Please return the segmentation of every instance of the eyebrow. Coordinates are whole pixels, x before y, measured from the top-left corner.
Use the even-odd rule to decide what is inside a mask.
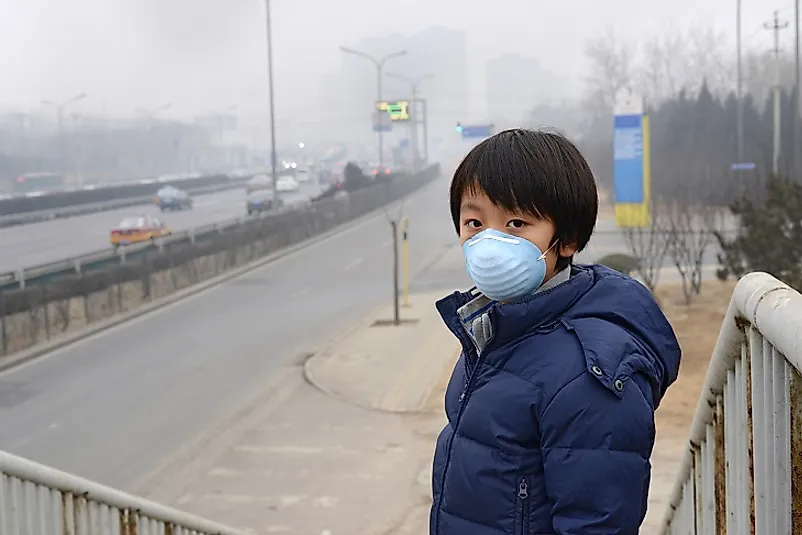
[[[476,204],[469,201],[462,204],[460,207],[461,210],[472,211],[481,211],[480,207]]]

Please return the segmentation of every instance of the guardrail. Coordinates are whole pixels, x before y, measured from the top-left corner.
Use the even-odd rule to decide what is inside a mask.
[[[716,344],[690,432],[689,448],[684,456],[669,508],[664,519],[662,535],[748,535],[800,535],[802,529],[802,295],[777,279],[765,273],[751,273],[737,283]]]
[[[248,222],[299,209],[305,205],[286,207],[268,213],[264,212],[253,216],[244,216],[174,232],[167,236],[151,241],[122,246],[115,249],[111,246],[94,252],[26,268],[13,272],[0,273],[0,290],[7,290],[17,288],[24,288],[29,285],[50,282],[56,277],[100,269],[111,264],[122,264],[134,259],[149,251],[156,249],[162,250],[175,244],[186,243],[193,243],[211,233],[227,232]]]
[[[106,202],[124,198],[139,197],[153,194],[162,186],[173,183],[180,183],[182,189],[189,191],[203,187],[227,184],[233,182],[244,182],[248,177],[233,178],[223,174],[218,174],[180,180],[144,180],[131,184],[98,186],[72,191],[54,192],[33,197],[25,197],[0,200],[0,216],[47,210],[54,210],[82,204],[98,202]]]
[[[311,203],[283,207],[275,211],[251,216],[245,216],[208,224],[190,229],[174,232],[170,235],[153,241],[123,246],[117,248],[109,247],[89,253],[59,260],[10,272],[0,273],[0,291],[26,287],[30,285],[49,282],[59,277],[100,269],[112,264],[118,264],[133,260],[154,249],[162,250],[178,244],[191,243],[201,240],[213,233],[226,233],[252,221],[281,214],[289,211],[306,209]],[[380,183],[368,187],[381,187]]]
[[[4,216],[0,216],[0,228],[69,217],[151,203],[156,190],[152,194],[134,197],[123,198],[119,200],[80,204],[58,209],[49,209],[30,212],[23,212]],[[207,194],[232,189],[241,188],[245,185],[244,181],[237,179],[224,184],[186,189],[190,193],[197,195]]]
[[[148,534],[171,535],[181,533],[204,535],[245,535],[244,532],[122,492],[28,460],[0,451],[0,533],[4,535],[129,535]]]

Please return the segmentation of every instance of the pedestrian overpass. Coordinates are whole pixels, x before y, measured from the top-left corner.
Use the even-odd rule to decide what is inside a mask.
[[[755,273],[745,276],[736,287],[715,346],[670,505],[665,514],[661,535],[802,535],[802,343],[802,295],[766,273]],[[0,535],[246,535],[246,531],[224,526],[35,463],[0,451]]]

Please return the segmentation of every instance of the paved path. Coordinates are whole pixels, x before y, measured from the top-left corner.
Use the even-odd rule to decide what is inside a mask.
[[[418,284],[430,290],[411,296],[410,306],[401,309],[402,326],[376,326],[393,319],[390,305],[379,307],[308,360],[278,371],[273,393],[261,400],[231,428],[217,430],[218,439],[207,446],[206,451],[171,479],[181,484],[165,484],[154,492],[152,497],[259,534],[277,533],[327,535],[419,535],[427,533],[430,498],[430,466],[434,439],[444,423],[442,396],[459,347],[443,325],[431,304],[449,290],[432,291],[431,286],[461,287],[469,282],[460,273],[462,260],[460,250],[454,246],[422,273]],[[650,510],[641,534],[656,535],[685,441],[663,440],[658,429],[658,441],[655,448]]]
[[[216,441],[172,479],[180,484],[167,483],[155,490],[151,497],[258,534],[397,535],[426,534],[428,523],[430,468],[434,439],[444,423],[441,404],[445,385],[458,353],[457,341],[439,320],[432,304],[442,293],[438,293],[412,295],[409,307],[402,308],[402,319],[417,322],[399,326],[374,326],[392,318],[391,306],[380,307],[328,347],[302,364],[282,369],[276,376],[276,389],[231,429],[220,429]]]

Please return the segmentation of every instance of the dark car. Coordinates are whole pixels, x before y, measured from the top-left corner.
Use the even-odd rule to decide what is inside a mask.
[[[271,189],[263,189],[261,190],[253,191],[248,195],[246,203],[247,213],[250,215],[257,213],[265,212],[273,210],[284,205],[281,199],[276,200],[274,191]]]
[[[193,202],[188,193],[173,186],[166,186],[158,191],[154,199],[154,203],[158,205],[162,212],[169,210],[178,210],[191,209],[193,206]]]

